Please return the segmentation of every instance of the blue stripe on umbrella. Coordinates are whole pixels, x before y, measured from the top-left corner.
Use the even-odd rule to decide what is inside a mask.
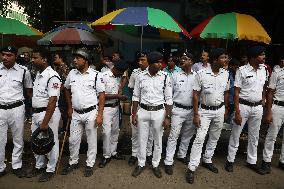
[[[132,25],[136,25],[147,26],[148,24],[148,16],[147,7],[128,7],[116,16],[110,23],[116,25],[114,24]]]

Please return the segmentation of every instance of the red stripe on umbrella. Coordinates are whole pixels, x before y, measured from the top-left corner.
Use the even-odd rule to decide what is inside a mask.
[[[189,35],[192,37],[197,38],[199,38],[201,33],[206,26],[212,18],[211,16],[210,18],[209,18],[205,20],[199,24],[191,31]]]
[[[65,30],[59,33],[52,39],[52,43],[55,44],[80,44],[81,42],[80,36],[77,30],[75,30],[72,28],[66,28]]]

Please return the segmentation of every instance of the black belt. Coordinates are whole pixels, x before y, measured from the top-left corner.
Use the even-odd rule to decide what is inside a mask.
[[[217,110],[221,108],[224,104],[224,103],[219,104],[221,105],[215,106],[209,106],[202,104],[201,103],[201,107],[202,109],[211,110]]]
[[[43,107],[39,108],[32,108],[33,113],[39,113],[47,110],[47,107]]]
[[[275,100],[274,99],[273,104],[284,107],[284,101],[279,101]]]
[[[262,101],[254,102],[250,102],[241,98],[239,98],[239,103],[242,104],[249,106],[255,107],[256,106],[262,105]]]
[[[160,110],[164,108],[164,105],[163,104],[156,106],[150,106],[140,103],[140,107],[148,111],[156,111]]]
[[[174,106],[179,107],[177,108],[181,108],[186,110],[190,110],[194,107],[192,106],[185,106],[181,104],[174,102]]]
[[[2,109],[6,110],[15,108],[20,106],[24,104],[23,101],[19,101],[12,104],[6,105],[0,105],[0,109]]]
[[[117,101],[117,102],[109,104],[105,104],[104,107],[115,107],[119,105],[119,101]]]
[[[84,114],[89,112],[95,109],[96,109],[96,105],[89,107],[85,109],[77,110],[75,109],[73,110],[80,114]]]

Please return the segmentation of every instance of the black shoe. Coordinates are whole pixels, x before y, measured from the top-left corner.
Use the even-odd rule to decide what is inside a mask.
[[[202,162],[202,166],[208,169],[214,173],[218,173],[218,169],[212,164],[214,163],[206,163]]]
[[[131,156],[128,161],[128,165],[130,166],[134,166],[137,160],[137,157]]]
[[[225,170],[228,172],[233,172],[233,162],[226,161],[225,166]]]
[[[150,166],[152,166],[152,156],[146,156],[146,163]]]
[[[258,169],[259,170],[256,164],[252,164],[248,163],[245,165],[250,169],[258,173]]]
[[[156,167],[153,167],[152,170],[154,174],[157,178],[161,178],[162,177],[162,173],[159,167],[160,166]]]
[[[166,174],[171,175],[173,174],[173,166],[171,165],[165,165],[165,170]]]
[[[186,181],[191,184],[195,183],[194,182],[194,171],[192,171],[189,169],[188,168],[186,175]]]
[[[188,160],[185,156],[184,158],[177,158],[175,159],[181,162],[186,165],[190,162]]]
[[[132,176],[135,177],[139,176],[142,172],[144,169],[144,167],[137,166],[132,173]]]
[[[0,178],[7,174],[8,173],[4,170],[5,171],[0,172]]]
[[[101,159],[101,163],[100,161],[99,166],[100,168],[104,168],[111,160],[110,158],[106,158],[104,157]]]
[[[118,153],[114,154],[116,155],[111,156],[112,159],[121,160],[125,160],[125,156],[122,155]]]
[[[282,169],[283,171],[284,169],[284,163],[279,162],[278,164],[278,168]]]
[[[54,172],[45,172],[40,176],[39,181],[40,182],[46,182],[50,180],[52,180],[50,179],[54,176]]]
[[[43,173],[44,172],[46,168],[42,168],[38,169],[34,167],[33,169],[29,171],[26,175],[26,178],[32,178],[38,176],[38,175]]]
[[[89,177],[93,175],[93,167],[87,166],[85,168],[84,175],[85,177]]]
[[[271,163],[269,162],[262,161],[261,167],[258,169],[258,173],[262,175],[269,174],[271,173]]]
[[[62,169],[61,174],[62,175],[66,175],[70,173],[74,170],[79,168],[79,163],[75,164],[69,165],[71,164],[69,164]]]
[[[18,177],[18,178],[22,178],[26,176],[26,174],[23,170],[22,168],[17,168],[19,169],[13,169],[12,173]]]

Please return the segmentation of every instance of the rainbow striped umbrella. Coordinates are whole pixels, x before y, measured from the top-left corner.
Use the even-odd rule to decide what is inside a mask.
[[[182,35],[190,38],[189,33],[176,21],[168,14],[162,10],[148,7],[130,7],[126,8],[123,8],[112,12],[100,18],[91,24],[91,26],[99,29],[103,29],[108,30],[113,29],[123,31],[130,34],[140,34],[141,38],[141,50],[142,48],[142,39],[143,35],[156,37],[157,33],[160,37],[173,38],[178,38]]]
[[[193,37],[199,37],[205,39],[223,39],[236,40],[234,39],[243,40],[249,40],[258,42],[262,42],[268,44],[271,42],[271,39],[265,30],[257,20],[253,17],[249,15],[232,12],[232,13],[219,14],[213,17],[207,19],[202,22],[193,29],[190,34]]]

